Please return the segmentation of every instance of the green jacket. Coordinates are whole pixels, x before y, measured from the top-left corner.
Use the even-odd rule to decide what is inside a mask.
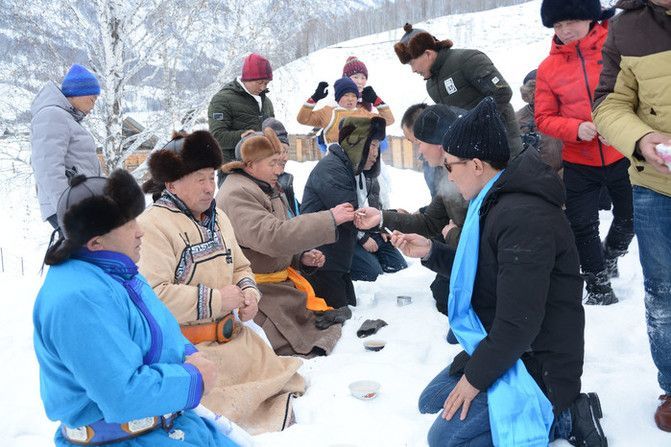
[[[225,85],[220,91],[213,96],[208,108],[208,119],[209,129],[220,145],[225,163],[235,160],[235,146],[239,141],[243,132],[250,129],[260,132],[262,122],[269,117],[274,117],[274,109],[271,101],[264,93],[260,94],[262,101],[262,107],[259,111],[259,105],[256,99],[246,91],[236,79]]]
[[[523,147],[514,110],[510,102],[512,91],[508,84],[489,58],[479,50],[444,48],[439,51],[436,59],[431,69],[432,76],[426,82],[427,92],[435,103],[458,107],[467,110],[471,110],[483,99],[487,96],[492,96],[497,104],[497,108],[506,127],[511,154],[511,158],[519,154]]]
[[[637,142],[645,135],[654,131],[671,134],[671,41],[671,11],[642,0],[622,0],[615,5],[624,11],[610,21],[608,38],[603,48],[603,67],[598,88],[595,94],[594,121],[600,134],[613,146],[631,161],[630,174],[631,183],[671,197],[671,176],[660,173],[650,166],[638,151]]]

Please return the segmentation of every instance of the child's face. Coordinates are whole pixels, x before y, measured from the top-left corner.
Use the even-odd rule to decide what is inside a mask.
[[[351,76],[350,77],[350,78],[356,85],[360,93],[361,93],[367,82],[367,79],[365,75],[361,73],[357,73]]]
[[[343,95],[338,102],[339,106],[351,110],[356,108],[358,100],[357,96],[353,93],[348,92]]]

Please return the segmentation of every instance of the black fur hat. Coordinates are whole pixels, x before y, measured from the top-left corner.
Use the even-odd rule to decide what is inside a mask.
[[[610,19],[615,13],[615,8],[602,10],[601,4],[599,0],[543,0],[541,7],[541,16],[542,22],[545,27],[551,28],[558,22],[568,20],[580,20],[601,21]]]
[[[70,240],[84,243],[93,237],[105,234],[112,230],[121,226],[140,215],[145,210],[145,198],[138,184],[132,175],[126,171],[118,169],[113,171],[109,178],[99,177],[88,177],[81,175],[71,178],[69,188],[64,191],[59,200],[57,208],[57,217],[60,228],[65,238]]]
[[[145,198],[138,184],[132,175],[126,171],[117,168],[108,178],[79,175],[72,177],[69,182],[70,186],[62,193],[57,206],[57,216],[61,237],[52,245],[48,248],[44,263],[50,265],[58,264],[69,258],[74,251],[82,247],[93,237],[106,234],[134,219],[145,210]]]
[[[443,48],[452,48],[453,42],[448,39],[440,41],[426,31],[421,29],[413,29],[412,24],[406,23],[403,28],[405,33],[398,43],[394,44],[394,49],[401,63],[406,64],[411,60],[416,58],[423,54],[426,50],[431,50],[438,51]]]
[[[206,168],[219,169],[223,162],[222,152],[217,142],[208,131],[201,130],[188,134],[178,134],[163,148],[151,154],[148,161],[149,170],[152,180],[156,183],[162,183],[175,181],[193,172]]]

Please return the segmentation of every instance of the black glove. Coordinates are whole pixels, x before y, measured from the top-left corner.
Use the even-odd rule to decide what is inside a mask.
[[[361,95],[363,101],[368,103],[373,104],[378,100],[378,96],[374,90],[371,86],[366,86],[362,91]]]
[[[329,84],[325,81],[321,81],[313,94],[311,97],[315,103],[322,99],[326,98],[328,94],[328,90],[327,88]]]
[[[318,329],[323,330],[335,324],[343,324],[346,320],[350,319],[352,315],[351,311],[348,306],[344,306],[337,309],[321,312],[316,312],[317,316],[315,321],[315,325]]]
[[[365,320],[357,332],[357,337],[362,338],[367,337],[376,333],[380,329],[388,324],[383,320],[379,319],[373,320],[367,319],[369,320]]]

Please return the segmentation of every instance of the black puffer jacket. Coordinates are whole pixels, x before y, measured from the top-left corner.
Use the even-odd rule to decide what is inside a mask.
[[[329,209],[339,204],[348,202],[358,209],[357,185],[358,177],[368,156],[368,147],[366,146],[358,159],[362,160],[356,168],[353,165],[350,157],[340,145],[332,144],[329,148],[329,152],[324,158],[320,160],[311,173],[307,181],[302,199],[301,213],[316,212]],[[318,248],[325,254],[326,262],[323,269],[344,272],[349,272],[357,238],[358,231],[351,221],[338,226],[338,238],[335,243],[322,246]],[[378,177],[380,170],[380,159],[379,156],[372,168],[363,172],[366,179]],[[373,188],[368,188],[369,197]]]
[[[566,409],[579,394],[584,352],[584,311],[581,303],[582,289],[578,256],[572,231],[563,211],[564,189],[558,176],[540,158],[536,151],[528,150],[515,159],[494,185],[484,200],[481,210],[481,232],[477,274],[471,303],[488,333],[470,358],[464,351],[454,359],[451,372],[455,374],[463,371],[471,384],[482,391],[487,389],[520,358],[553,405],[556,414]],[[455,251],[435,242],[434,247],[425,265],[440,273],[453,259]]]

